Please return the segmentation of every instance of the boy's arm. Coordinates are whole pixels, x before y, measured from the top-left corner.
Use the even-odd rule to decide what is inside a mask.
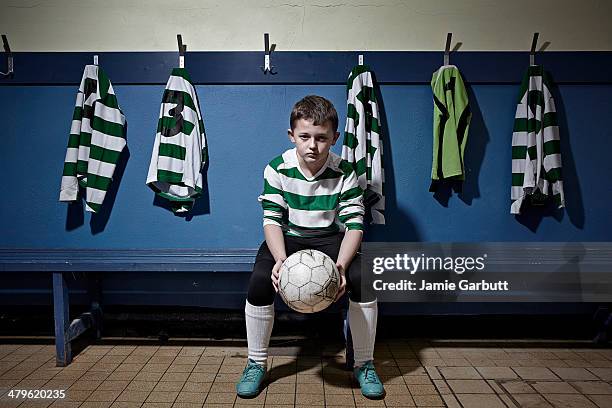
[[[359,248],[362,240],[363,232],[363,217],[365,210],[363,199],[363,190],[359,185],[356,173],[349,163],[344,160],[341,165],[345,175],[341,191],[338,212],[338,217],[345,226],[346,230],[343,240],[342,240],[336,264],[341,274],[341,281],[340,290],[336,299],[340,298],[344,292],[345,288],[345,273],[353,259]]]
[[[345,273],[353,259],[359,248],[362,240],[363,231],[354,229],[356,230],[347,230],[341,243],[337,261],[336,263],[341,273]]]
[[[262,204],[263,210],[263,224],[266,243],[275,261],[274,265],[271,272],[271,280],[276,291],[278,291],[278,271],[283,261],[287,258],[282,227],[283,218],[287,211],[288,207],[284,199],[281,182],[278,174],[274,168],[269,165],[264,170],[264,192],[259,196],[259,200]]]
[[[264,233],[267,246],[274,258],[276,262],[280,261],[284,261],[287,257],[285,248],[284,237],[281,227],[273,224],[264,225]]]

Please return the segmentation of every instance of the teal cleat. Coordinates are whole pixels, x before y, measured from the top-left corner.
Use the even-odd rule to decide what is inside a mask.
[[[251,398],[256,396],[260,393],[260,388],[266,373],[266,369],[263,365],[256,363],[253,359],[249,359],[240,379],[236,384],[236,391],[238,396],[244,398]]]
[[[376,372],[372,361],[367,361],[364,365],[353,370],[354,375],[360,386],[362,395],[367,398],[372,399],[380,399],[384,397],[385,393],[383,385]]]

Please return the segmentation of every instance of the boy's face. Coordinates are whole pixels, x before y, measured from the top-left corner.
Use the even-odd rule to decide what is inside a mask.
[[[339,136],[339,132],[334,132],[330,120],[320,125],[314,125],[312,120],[304,119],[299,119],[295,121],[293,129],[288,129],[288,134],[290,139],[296,146],[298,156],[307,164],[314,165],[324,163],[327,159],[328,153],[330,149],[336,142]]]

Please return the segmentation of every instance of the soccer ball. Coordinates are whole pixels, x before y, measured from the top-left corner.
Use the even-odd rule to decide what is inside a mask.
[[[335,264],[330,257],[320,251],[308,249],[295,252],[284,261],[279,270],[279,292],[283,300],[291,309],[303,313],[314,313],[325,309],[333,302],[338,292],[340,283],[340,276]]]

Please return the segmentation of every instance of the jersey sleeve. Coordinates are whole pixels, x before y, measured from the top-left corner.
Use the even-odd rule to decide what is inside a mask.
[[[257,199],[262,203],[263,213],[263,225],[275,225],[282,227],[284,215],[286,214],[288,207],[283,195],[283,192],[279,174],[274,168],[269,165],[267,165],[264,171],[264,187],[263,192]]]
[[[345,174],[339,200],[338,217],[341,222],[346,226],[347,230],[363,230],[363,217],[365,210],[363,199],[364,190],[359,185],[356,173],[350,164],[343,162],[347,164],[343,168]]]

